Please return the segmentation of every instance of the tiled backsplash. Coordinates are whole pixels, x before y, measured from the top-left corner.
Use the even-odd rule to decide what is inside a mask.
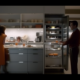
[[[40,29],[30,29],[32,28],[28,29],[30,28],[26,29],[19,29],[21,28],[18,29],[14,28],[16,29],[13,28],[11,29],[6,29],[5,32],[6,36],[7,34],[7,38],[11,37],[15,37],[19,36],[23,37],[25,34],[28,38],[28,42],[30,39],[30,41],[34,41],[36,37],[36,32],[43,32],[43,29],[38,28]]]

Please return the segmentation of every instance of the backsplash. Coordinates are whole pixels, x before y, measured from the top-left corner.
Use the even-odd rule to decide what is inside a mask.
[[[29,38],[26,40],[31,41],[35,41],[36,36],[36,32],[43,32],[43,29],[38,28],[40,29],[30,29],[32,28],[28,29],[30,28],[26,29],[19,29],[21,28],[17,29],[11,28],[13,29],[7,29],[5,30],[5,34],[6,34],[8,39],[11,37],[15,37],[16,38],[18,36],[23,37],[25,35]]]
[[[8,27],[5,31],[5,35],[6,34],[8,39],[11,37],[15,37],[16,38],[18,36],[23,37],[25,35],[29,38],[26,40],[31,41],[35,41],[36,36],[36,32],[43,32],[43,29],[42,28],[40,29],[41,28],[37,29],[39,28],[35,29],[30,29],[32,28],[28,29],[30,28],[27,29],[23,28],[25,29],[20,28],[22,29],[19,28],[15,29],[17,28],[8,29]],[[72,33],[72,32],[71,30],[69,33],[69,37]],[[78,29],[80,30],[79,26]]]

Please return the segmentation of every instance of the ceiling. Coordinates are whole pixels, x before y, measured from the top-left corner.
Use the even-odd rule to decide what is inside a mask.
[[[65,6],[65,9],[80,9],[80,6]]]

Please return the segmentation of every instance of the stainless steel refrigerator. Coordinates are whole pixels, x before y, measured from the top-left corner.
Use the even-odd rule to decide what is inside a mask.
[[[69,37],[69,16],[66,16],[62,14],[45,14],[44,19],[44,32],[43,30],[44,34],[44,46],[45,60],[45,69],[63,69],[68,70],[68,61],[69,47],[68,45],[62,46],[63,45],[58,42],[61,41],[66,41]]]

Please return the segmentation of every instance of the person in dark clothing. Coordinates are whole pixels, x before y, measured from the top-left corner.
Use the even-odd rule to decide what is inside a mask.
[[[78,56],[79,52],[80,38],[80,32],[77,27],[78,27],[78,22],[76,21],[71,21],[70,23],[70,27],[72,31],[73,29],[73,32],[68,40],[64,42],[60,41],[62,44],[63,45],[69,45],[70,49],[70,54],[71,68],[71,73],[74,74],[78,74],[77,64],[78,62]]]

